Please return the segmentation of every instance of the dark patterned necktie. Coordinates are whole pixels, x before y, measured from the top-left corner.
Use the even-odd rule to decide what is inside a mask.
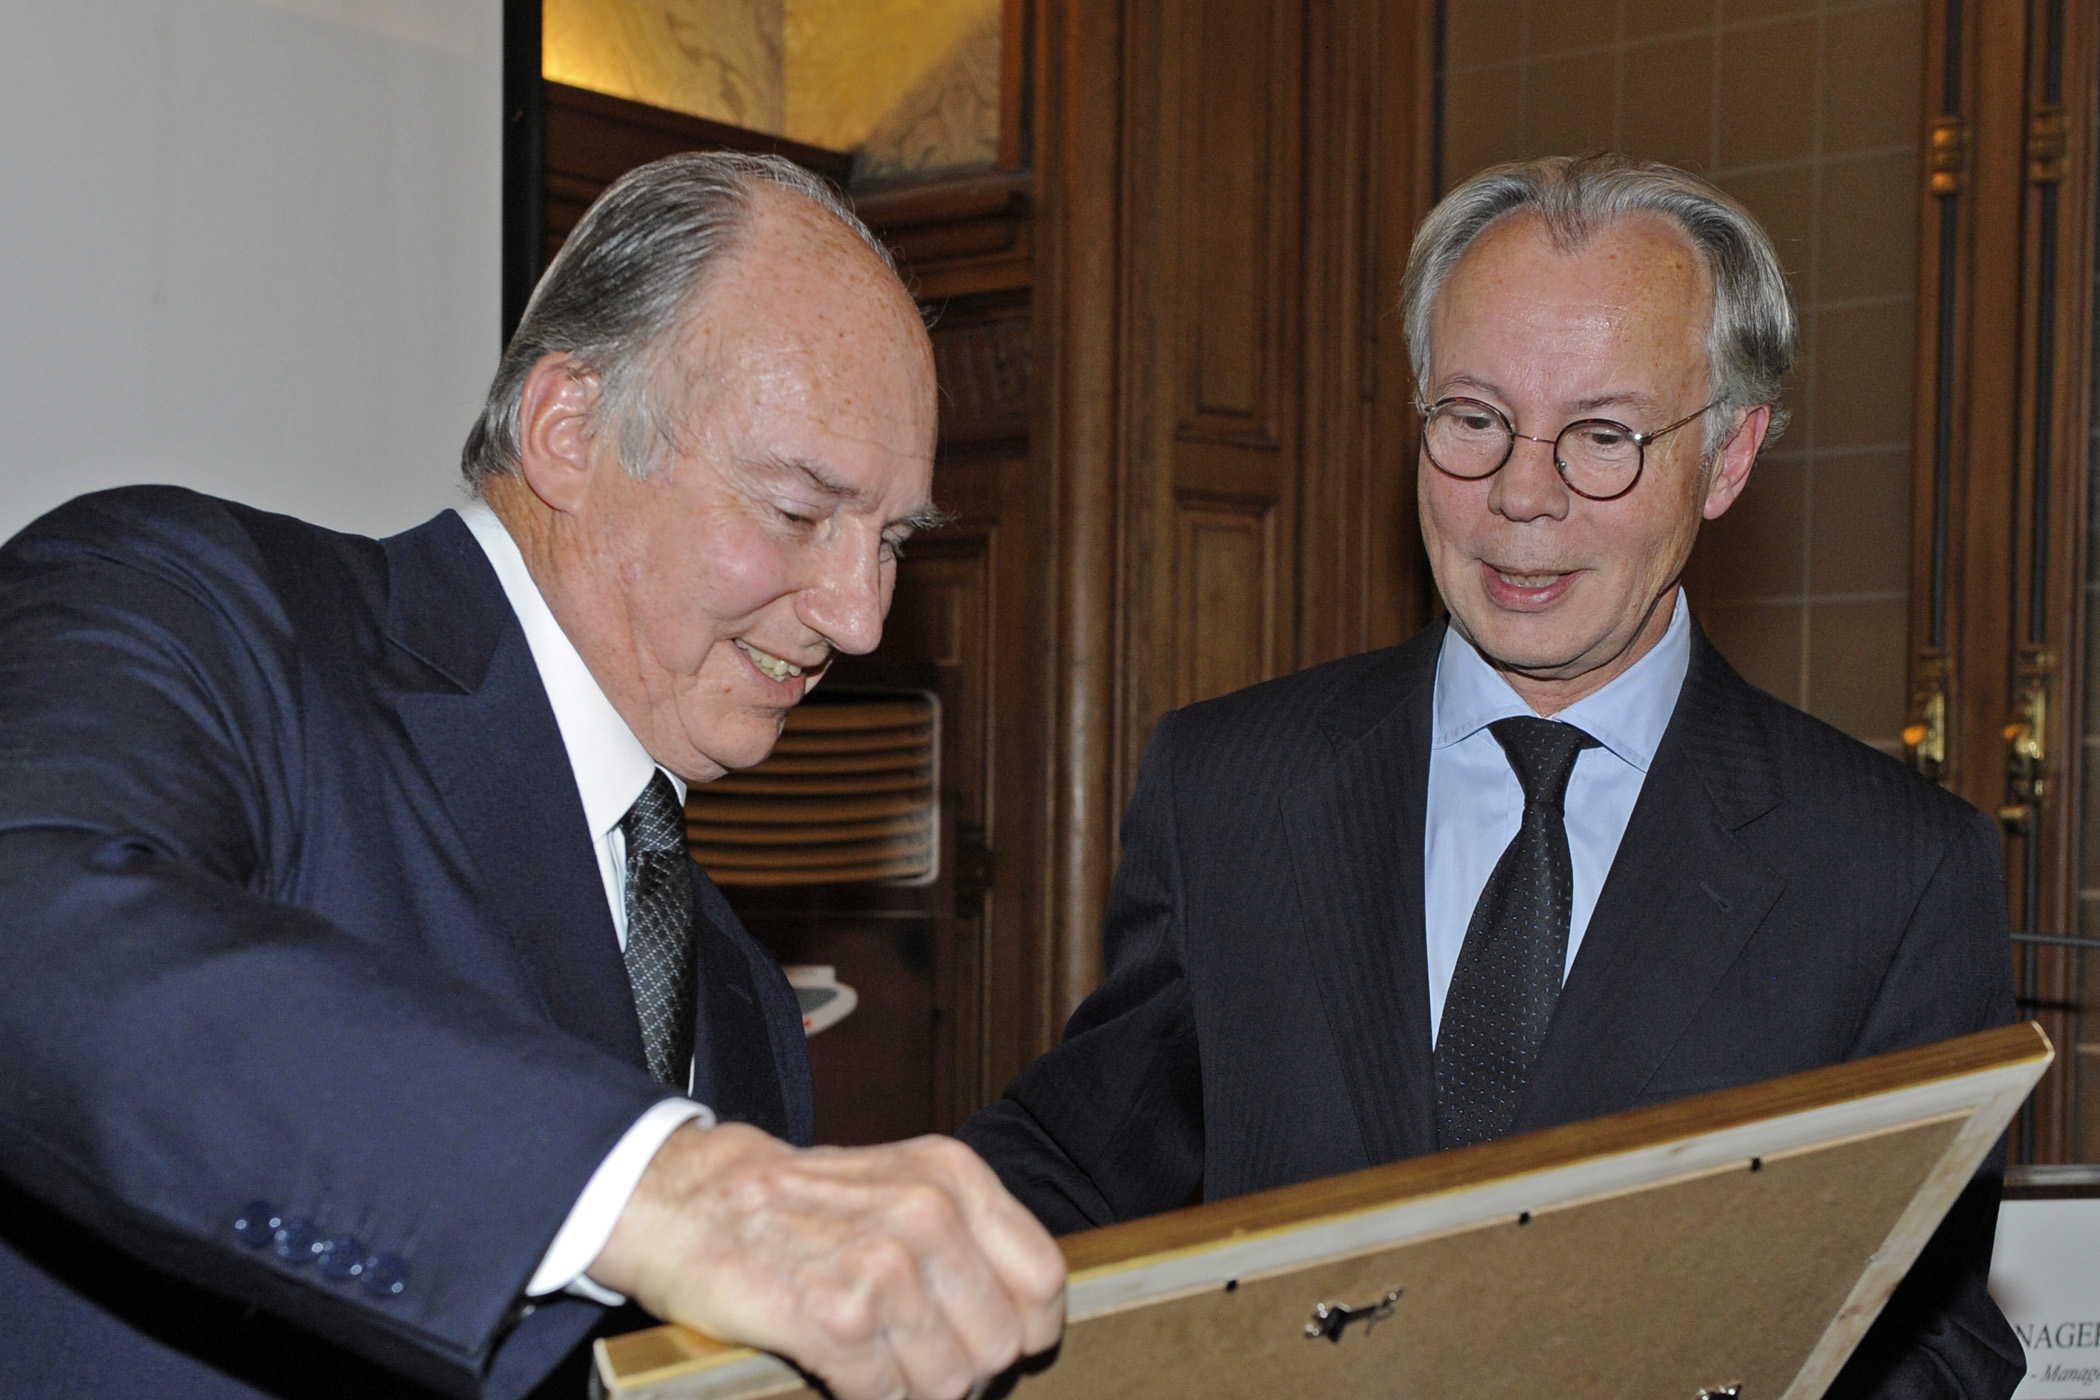
[[[1512,717],[1489,725],[1525,792],[1520,829],[1501,856],[1479,898],[1446,997],[1435,1054],[1438,1144],[1446,1149],[1492,1140],[1509,1132],[1560,993],[1572,910],[1572,866],[1563,815],[1563,798],[1579,752],[1598,742],[1572,725],[1535,717]]]
[[[627,938],[625,955],[650,1070],[658,1079],[682,1091],[688,1086],[694,1045],[697,983],[693,923],[693,895],[684,817],[669,779],[659,770],[621,822],[626,848],[626,891]]]

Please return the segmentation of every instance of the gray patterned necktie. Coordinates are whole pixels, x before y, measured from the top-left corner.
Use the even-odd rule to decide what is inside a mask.
[[[682,1091],[688,1086],[694,1046],[697,984],[693,921],[693,892],[684,818],[671,783],[659,770],[620,823],[625,840],[627,940],[625,954],[650,1071],[660,1080]]]
[[[1503,853],[1480,895],[1448,990],[1435,1051],[1437,1144],[1446,1149],[1497,1139],[1509,1132],[1560,993],[1572,910],[1572,866],[1563,813],[1564,793],[1579,753],[1598,742],[1572,725],[1525,715],[1489,725],[1525,792],[1520,829]]]

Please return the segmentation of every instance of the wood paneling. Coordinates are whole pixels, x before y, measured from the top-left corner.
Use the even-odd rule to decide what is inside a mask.
[[[1210,0],[1173,7],[1166,21],[1180,51],[1161,55],[1180,69],[1167,80],[1177,89],[1179,110],[1166,116],[1179,124],[1176,168],[1161,173],[1178,188],[1178,219],[1166,233],[1172,245],[1181,329],[1178,375],[1185,389],[1176,433],[1182,436],[1274,448],[1289,407],[1283,371],[1287,364],[1302,195],[1299,172],[1301,6],[1293,0]]]
[[[2013,927],[2037,938],[2015,953],[2022,1006],[2071,1044],[2083,1040],[2080,951],[2059,943],[2079,934],[2080,834],[2100,818],[2086,798],[2092,706],[2084,663],[2094,654],[2087,583],[2094,500],[2091,472],[2096,136],[2100,131],[2100,10],[2065,0],[1937,0],[1927,8],[1926,171],[1921,173],[1922,236],[1912,584],[1913,756],[1920,767],[2003,822]],[[2080,1055],[2072,1054],[2043,1081],[2014,1138],[2019,1160],[2062,1161],[2079,1152]],[[2039,751],[2026,762],[2019,750],[2032,737]]]
[[[992,761],[998,688],[995,619],[1001,595],[997,585],[996,524],[966,516],[957,526],[915,544],[908,555],[885,632],[885,647],[940,668],[950,709],[941,798],[949,813],[949,922],[943,929],[952,957],[952,995],[943,1000],[942,1052],[952,1058],[952,1077],[936,1121],[943,1128],[975,1111],[1000,1085],[986,1085],[987,968],[994,960],[987,938],[1015,922],[1011,912],[999,926],[991,919],[989,866],[994,841],[1007,835],[992,823],[993,805],[1001,795]]]
[[[1437,5],[1411,4],[1314,5],[1307,17],[1303,179],[1316,194],[1304,211],[1304,268],[1301,280],[1302,414],[1298,531],[1307,544],[1298,555],[1294,664],[1304,667],[1407,637],[1429,617],[1433,590],[1416,520],[1414,391],[1398,310],[1406,261],[1415,226],[1434,200]]]
[[[1115,806],[1126,800],[1146,738],[1162,710],[1312,663],[1402,639],[1427,618],[1428,589],[1413,519],[1412,387],[1395,315],[1407,244],[1428,200],[1433,6],[1284,0],[1128,0],[1125,6],[1124,454],[1119,480],[1120,571]]]
[[[769,951],[785,963],[831,965],[859,997],[859,1005],[845,1019],[809,1040],[818,1140],[830,1144],[880,1143],[948,1129],[953,1111],[948,1099],[946,1024],[938,952],[944,930],[939,920],[921,914],[836,908],[815,917],[765,919],[761,927]]]
[[[1123,354],[1125,46],[1122,0],[1038,0],[1036,15],[1037,257],[1035,261],[1037,401],[1029,450],[1034,477],[1048,485],[1054,532],[1042,561],[1050,600],[1042,680],[1052,702],[1048,749],[1040,937],[1030,945],[1003,949],[1008,961],[987,978],[1013,1015],[1000,1046],[1004,1067],[1014,1072],[1054,1041],[1068,1014],[1100,979],[1100,923],[1113,857],[1113,825],[1121,803],[1114,780],[1119,446],[1127,372]]]
[[[1137,757],[1158,715],[1173,704],[1271,676],[1278,651],[1292,653],[1300,373],[1295,312],[1306,190],[1300,174],[1305,0],[1155,0],[1135,5],[1127,61],[1133,65],[1131,239],[1128,251],[1132,275],[1130,388],[1124,568],[1126,578],[1118,797],[1126,797]]]
[[[856,211],[882,234],[899,258],[914,293],[924,302],[1027,288],[1031,280],[1029,196],[1031,178],[1026,171],[997,171],[860,192],[855,197]]]
[[[1175,705],[1185,705],[1251,685],[1275,674],[1276,578],[1275,506],[1271,502],[1216,499],[1184,492],[1177,499],[1177,544],[1174,568],[1178,600],[1175,654],[1178,660]]]
[[[1032,333],[1025,307],[997,307],[990,319],[951,328],[941,327],[935,337],[937,373],[945,394],[942,406],[941,436],[949,448],[1007,440],[1024,440],[1028,429]]]
[[[842,184],[852,169],[849,155],[553,82],[543,84],[545,111],[544,260],[550,260],[590,203],[615,178],[638,165],[676,152],[696,150],[733,150],[779,154]]]
[[[951,400],[943,500],[973,518],[982,499],[1002,530],[993,768],[1000,789],[983,974],[982,1088],[988,1094],[1049,1043],[1101,973],[1100,921],[1115,857],[1115,831],[1149,728],[1167,706],[1402,638],[1426,621],[1430,594],[1414,521],[1411,379],[1394,314],[1409,238],[1430,197],[1435,7],[1429,0],[1037,0],[1031,31],[1030,350],[1020,357],[998,308],[979,304],[967,326],[945,313],[934,334]],[[999,456],[1011,396],[995,385],[1014,374],[1030,384],[1025,461]]]

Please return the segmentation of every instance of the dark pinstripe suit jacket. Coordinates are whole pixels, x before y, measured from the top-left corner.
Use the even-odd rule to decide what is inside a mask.
[[[1441,624],[1399,647],[1335,662],[1165,716],[1147,747],[1105,925],[1109,975],[1071,1020],[1065,1038],[961,1132],[1051,1228],[1062,1232],[1364,1167],[1435,1150],[1422,870],[1432,691]],[[1984,1029],[2013,1017],[1998,839],[1988,819],[1898,763],[1747,685],[1696,630],[1688,677],[1567,981],[1515,1128],[1527,1131]],[[2018,1342],[1984,1291],[1997,1185],[1995,1171],[1957,1209],[1833,1394],[2008,1396],[2023,1370]]]

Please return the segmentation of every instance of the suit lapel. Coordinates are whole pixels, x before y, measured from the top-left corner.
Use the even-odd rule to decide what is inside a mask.
[[[1621,842],[1534,1070],[1514,1130],[1525,1131],[1616,1111],[1629,1105],[1668,1055],[1786,886],[1734,834],[1778,803],[1783,795],[1770,741],[1757,724],[1748,689],[1694,625],[1692,659],[1682,694]]]
[[[711,1106],[720,1120],[745,1122],[791,1142],[807,1139],[807,1130],[797,1133],[786,1103],[772,1045],[773,1028],[765,1010],[736,917],[711,879],[695,864],[695,930],[699,962],[699,1019],[692,1097]]]
[[[479,905],[506,931],[554,1023],[633,1065],[646,1065],[632,997],[565,748],[525,638],[481,549],[455,514],[448,512],[422,527],[384,542],[390,563],[389,637],[445,676],[451,686],[402,693],[397,710],[481,877]]]
[[[1330,762],[1284,796],[1282,819],[1299,897],[1304,904],[1310,958],[1331,1016],[1341,1069],[1354,1108],[1367,1162],[1374,1164],[1434,1151],[1433,1068],[1429,1038],[1422,871],[1431,695],[1443,628],[1436,625],[1393,653],[1389,665],[1337,699],[1320,721],[1333,747]]]

